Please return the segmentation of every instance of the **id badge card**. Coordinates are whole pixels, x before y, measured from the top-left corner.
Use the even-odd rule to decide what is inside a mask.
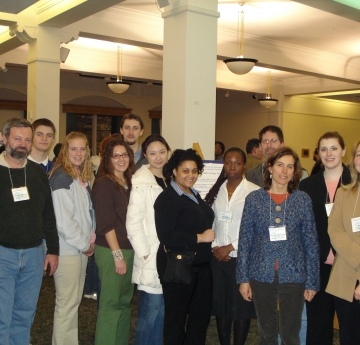
[[[26,186],[24,187],[17,188],[13,188],[11,189],[13,196],[14,202],[25,201],[23,200],[28,200],[30,199],[27,187]]]
[[[329,217],[334,204],[335,203],[327,203],[326,205],[325,203],[326,212],[328,217]]]
[[[352,228],[352,232],[360,232],[360,217],[355,217],[357,218],[351,218]]]
[[[219,217],[219,219],[220,221],[230,223],[232,220],[233,212],[231,211],[221,211]]]
[[[286,229],[286,225],[279,227],[269,227],[270,241],[280,241],[287,240]]]

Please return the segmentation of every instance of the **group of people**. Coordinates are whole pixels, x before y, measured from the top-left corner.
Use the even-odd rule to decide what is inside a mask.
[[[205,166],[197,151],[177,149],[172,154],[166,141],[161,135],[149,135],[140,146],[139,139],[144,129],[142,119],[132,113],[121,118],[120,133],[104,139],[101,145],[101,161],[91,191],[90,186],[94,178],[88,141],[84,133],[72,132],[66,136],[56,162],[52,165],[46,154],[54,139],[55,128],[49,120],[42,119],[32,125],[25,119],[15,118],[6,122],[3,128],[4,153],[0,155],[1,212],[0,239],[0,344],[30,344],[30,330],[35,313],[43,272],[49,267],[49,274],[54,276],[56,296],[52,345],[78,345],[78,310],[83,294],[88,258],[95,255],[101,286],[96,328],[95,344],[128,344],[131,312],[130,303],[137,283],[137,315],[135,344],[204,344],[210,316],[215,315],[220,345],[245,344],[252,318],[257,318],[261,344],[332,344],[333,320],[335,309],[339,320],[341,345],[360,344],[360,293],[358,268],[360,263],[360,206],[358,206],[360,173],[360,141],[356,145],[350,161],[350,170],[341,162],[345,152],[344,139],[336,132],[327,132],[318,140],[318,150],[322,165],[322,171],[309,177],[301,167],[297,154],[284,144],[284,135],[279,127],[269,125],[260,131],[258,140],[253,138],[246,149],[248,156],[240,148],[234,147],[222,152],[223,170],[204,200],[193,187]],[[246,170],[249,155],[257,156],[260,164]]]

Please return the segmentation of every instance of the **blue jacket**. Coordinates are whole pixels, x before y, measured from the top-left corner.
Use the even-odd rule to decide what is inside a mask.
[[[319,246],[311,201],[307,194],[298,190],[294,191],[288,196],[285,208],[285,201],[276,208],[276,204],[264,189],[260,189],[249,194],[246,199],[240,228],[236,275],[237,283],[246,283],[251,278],[263,282],[272,283],[274,279],[276,258],[278,261],[279,283],[305,283],[305,289],[319,291]],[[287,240],[270,242],[269,226],[284,226],[284,208]],[[280,218],[281,222],[277,224],[274,219]],[[271,206],[271,220],[270,217],[270,204]]]

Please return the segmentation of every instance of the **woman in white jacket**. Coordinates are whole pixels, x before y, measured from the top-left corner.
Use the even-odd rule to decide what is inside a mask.
[[[159,135],[149,135],[142,144],[142,151],[150,165],[143,165],[135,174],[132,179],[132,189],[129,202],[127,215],[126,226],[129,239],[135,252],[134,264],[132,277],[132,281],[138,285],[137,300],[137,307],[138,313],[135,340],[135,345],[162,345],[164,314],[164,303],[161,286],[156,266],[156,256],[159,244],[156,231],[153,206],[156,199],[166,186],[163,174],[163,166],[167,163],[170,150],[170,147],[163,137]]]

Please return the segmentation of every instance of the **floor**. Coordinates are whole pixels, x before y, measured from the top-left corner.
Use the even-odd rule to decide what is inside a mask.
[[[55,299],[55,293],[54,282],[52,277],[45,276],[43,282],[38,305],[38,309],[35,318],[31,334],[31,345],[51,345],[51,338],[53,322],[53,315]],[[94,345],[94,337],[97,305],[96,301],[84,298],[81,304],[79,312],[79,345]],[[212,318],[208,329],[206,345],[219,345],[215,322]],[[258,342],[258,333],[256,321],[252,319],[251,327],[246,344],[247,345],[256,345]],[[136,308],[135,297],[133,303],[133,311],[131,323],[131,336],[129,344],[133,344],[136,314]],[[334,345],[339,345],[338,333],[335,329],[334,334]]]

